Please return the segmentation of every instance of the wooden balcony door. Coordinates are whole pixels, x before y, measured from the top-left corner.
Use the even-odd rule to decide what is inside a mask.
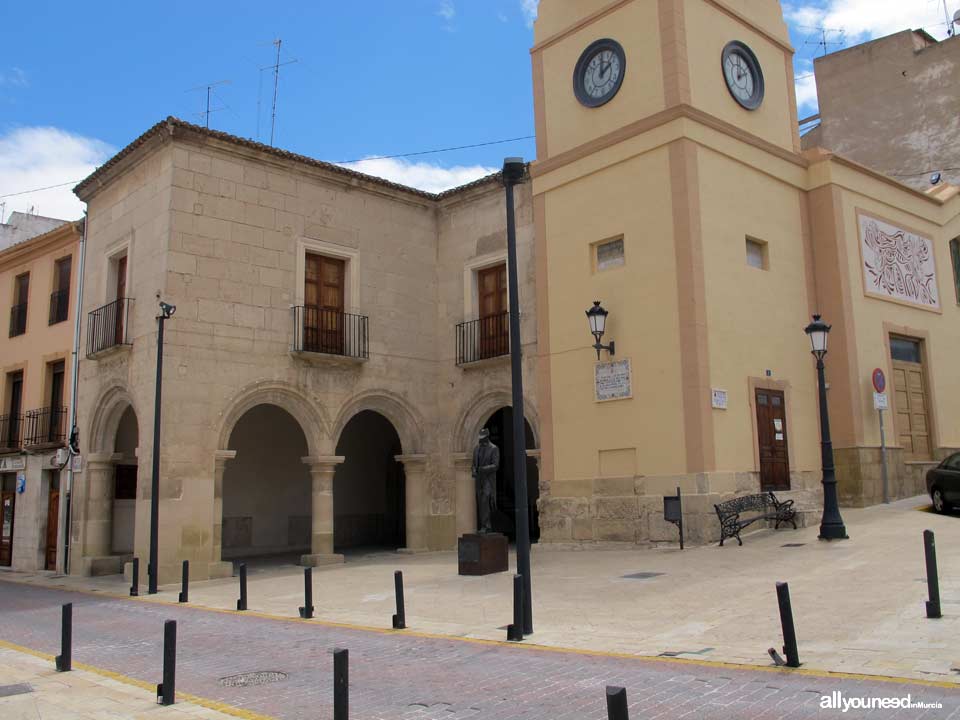
[[[307,253],[305,269],[304,308],[304,350],[308,351],[340,355],[344,354],[344,306],[345,260]]]
[[[114,344],[122,344],[124,341],[124,310],[125,304],[121,302],[126,296],[127,257],[125,255],[117,260],[116,295],[114,329]]]
[[[479,331],[479,355],[480,359],[507,354],[509,347],[508,296],[506,264],[478,270],[478,297],[480,326]]]
[[[756,389],[757,424],[761,490],[790,490],[787,431],[784,392],[764,389]]]

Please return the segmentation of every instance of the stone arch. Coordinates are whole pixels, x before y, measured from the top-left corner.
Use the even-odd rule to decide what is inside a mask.
[[[95,405],[92,422],[89,430],[90,434],[90,452],[97,453],[112,453],[118,428],[124,413],[128,407],[132,408],[139,422],[141,415],[131,394],[125,386],[117,384],[111,386],[104,391]]]
[[[496,411],[503,407],[512,406],[512,391],[508,388],[483,391],[472,397],[465,405],[454,427],[454,452],[463,453],[471,451],[479,431]],[[533,434],[535,447],[540,448],[540,430],[539,417],[535,407],[525,397],[524,406],[524,416]]]
[[[348,422],[361,411],[370,410],[378,413],[390,421],[400,438],[402,447],[402,452],[407,455],[423,453],[423,423],[418,413],[400,396],[385,390],[372,390],[355,396],[341,409],[333,426],[332,439],[334,443],[338,441]]]
[[[243,389],[220,414],[220,427],[218,437],[218,449],[228,448],[231,433],[238,422],[249,410],[259,405],[274,405],[289,413],[297,422],[305,435],[310,456],[328,455],[333,453],[328,429],[329,425],[321,408],[311,403],[303,393],[293,386],[277,381],[262,382],[252,384]]]

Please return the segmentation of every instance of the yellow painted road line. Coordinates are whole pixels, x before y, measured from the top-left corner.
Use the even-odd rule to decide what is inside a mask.
[[[178,701],[184,701],[232,716],[249,720],[277,720],[270,716],[234,707],[224,703],[177,691],[176,696]],[[72,662],[72,668],[93,673],[109,679],[139,688],[149,692],[153,695],[156,691],[156,685],[109,670],[78,662]],[[50,654],[16,644],[0,639],[0,647],[54,662],[54,656]]]
[[[542,645],[525,641],[521,643],[410,630],[396,630],[388,628],[338,622],[319,619],[303,619],[298,617],[277,615],[254,610],[240,611],[194,604],[185,605],[171,600],[84,590],[66,590],[62,588],[47,588],[121,600],[197,610],[235,616],[248,616],[277,621],[310,624],[324,627],[369,632],[384,635],[398,635],[415,638],[454,641],[480,645],[565,654],[679,664],[719,669],[755,671],[787,675],[798,675],[828,679],[871,681],[898,684],[909,684],[930,687],[960,689],[960,682],[919,679],[876,674],[851,673],[810,668],[793,668],[714,660],[643,655],[620,652]]]

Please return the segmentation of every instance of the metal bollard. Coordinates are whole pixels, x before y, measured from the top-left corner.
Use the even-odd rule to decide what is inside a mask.
[[[166,706],[175,704],[176,646],[177,622],[172,620],[167,620],[164,625],[163,667],[162,678],[162,683],[157,685],[157,703]]]
[[[336,648],[334,652],[334,720],[348,720],[349,682],[348,676],[349,654],[347,649]]]
[[[237,611],[243,611],[247,610],[247,584],[246,563],[240,563],[239,567],[240,589],[240,596],[237,602]]]
[[[926,610],[927,618],[932,619],[942,618],[940,599],[934,532],[926,529],[923,533],[928,591],[929,598],[926,604]]]
[[[189,560],[183,560],[182,565],[182,588],[179,594],[178,603],[185,603],[189,602]]]
[[[397,570],[394,574],[395,584],[396,606],[397,613],[392,616],[392,625],[394,629],[405,629],[405,608],[402,571]]]
[[[777,582],[776,586],[784,643],[783,649],[787,659],[786,663],[787,667],[799,667],[800,663],[788,585],[786,582]]]
[[[61,654],[55,657],[55,666],[57,671],[62,672],[72,671],[72,603],[67,603],[62,606],[61,641]]]
[[[139,593],[138,589],[139,587],[139,558],[134,557],[132,561],[132,575],[131,586],[129,592],[129,596],[136,597]]]
[[[304,593],[305,605],[299,608],[299,614],[301,618],[308,619],[313,618],[314,608],[312,601],[312,567],[304,567]]]
[[[524,600],[523,577],[517,573],[514,577],[514,592],[513,623],[508,626],[507,637],[509,641],[523,641],[523,608]]]
[[[625,688],[616,686],[606,686],[606,693],[607,715],[608,720],[629,720],[626,690]]]

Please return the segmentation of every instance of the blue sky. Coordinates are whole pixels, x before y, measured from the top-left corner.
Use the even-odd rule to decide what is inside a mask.
[[[202,125],[206,82],[230,80],[215,88],[211,127],[245,137],[257,138],[265,141],[269,138],[273,72],[259,70],[275,60],[274,38],[283,38],[281,61],[298,60],[281,68],[275,145],[333,162],[533,135],[533,117],[529,57],[536,0],[371,0],[356,2],[274,0],[270,2],[105,2],[71,3],[36,0],[8,15],[0,51],[0,195],[76,180],[157,121],[171,114]],[[811,60],[819,51],[817,26],[845,30],[829,33],[828,40],[849,45],[905,28],[924,26],[938,38],[944,35],[942,0],[797,0],[783,5],[797,53],[798,92],[802,115],[816,109]],[[498,166],[505,155],[535,156],[533,139],[402,160],[367,162],[356,167],[430,189],[459,184]],[[81,208],[68,187],[6,198],[6,214],[33,206],[41,215],[76,216]],[[960,6],[960,0],[947,0],[951,12]]]

